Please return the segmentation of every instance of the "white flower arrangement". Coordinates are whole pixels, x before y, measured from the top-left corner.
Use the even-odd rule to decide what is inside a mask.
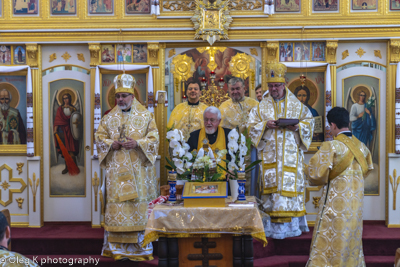
[[[184,179],[191,171],[193,156],[189,151],[190,147],[186,142],[181,131],[177,129],[167,132],[167,138],[169,142],[169,146],[172,150],[171,161],[167,157],[166,159],[169,165],[165,167],[170,170],[175,169],[178,175],[178,178]]]
[[[214,181],[220,179],[221,173],[213,172],[217,169],[217,164],[220,162],[227,152],[227,150],[225,149],[217,152],[215,159],[213,153],[210,147],[206,155],[204,149],[200,149],[195,160],[193,164],[193,173],[192,180],[210,181]]]

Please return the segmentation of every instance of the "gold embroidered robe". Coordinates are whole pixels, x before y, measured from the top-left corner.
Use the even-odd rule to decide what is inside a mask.
[[[102,119],[95,136],[100,166],[106,170],[106,186],[105,229],[108,233],[107,241],[114,245],[104,251],[103,255],[119,259],[120,250],[117,255],[113,253],[122,247],[114,243],[138,243],[143,237],[143,232],[147,223],[147,215],[148,203],[157,197],[157,187],[155,163],[158,151],[159,137],[154,115],[134,99],[130,111],[124,114],[117,105],[106,115]],[[125,135],[137,141],[137,148],[129,150],[122,149],[112,150],[112,143],[120,137],[119,128],[125,123]],[[150,256],[144,257],[138,253],[129,253],[129,247],[124,251],[135,260],[147,260],[152,258],[150,251]]]
[[[247,97],[245,97],[243,101],[238,102],[234,102],[230,99],[224,102],[220,105],[219,109],[221,113],[221,121],[219,126],[230,129],[232,130],[238,126],[241,133],[242,133],[246,127],[246,123],[251,109],[257,106],[259,102],[257,100]]]
[[[286,96],[280,101],[276,101],[269,95],[261,101],[258,107],[253,109],[250,113],[248,122],[249,134],[253,144],[257,148],[258,154],[258,158],[263,160],[260,167],[260,181],[262,193],[262,199],[264,203],[264,211],[272,217],[280,217],[274,222],[290,222],[290,217],[299,217],[305,215],[304,195],[305,187],[305,183],[303,171],[303,160],[304,156],[303,151],[307,151],[312,141],[314,123],[314,119],[310,110],[304,105],[286,88]],[[278,118],[299,119],[299,129],[295,132],[289,130],[285,128],[271,129],[267,128],[267,121],[280,119]]]
[[[203,115],[204,111],[208,106],[201,102],[197,105],[189,105],[187,101],[183,103],[181,103],[175,107],[170,115],[169,122],[168,120],[167,128],[174,126],[174,129],[178,129],[182,131],[183,136],[188,140],[190,133],[203,127],[204,123]]]
[[[305,172],[312,185],[324,185],[314,231],[311,245],[310,258],[306,266],[313,267],[319,267],[332,266],[345,267],[349,266],[356,267],[361,267],[365,266],[362,243],[363,217],[364,177],[360,164],[355,158],[349,166],[342,172],[332,179],[328,178],[335,167],[348,161],[347,156],[350,150],[342,141],[334,140],[335,141],[324,142],[317,153],[310,159],[309,166],[305,168]],[[368,149],[362,142],[358,141],[358,148],[362,153],[366,160],[368,166],[368,170],[373,170],[373,164],[371,155]]]

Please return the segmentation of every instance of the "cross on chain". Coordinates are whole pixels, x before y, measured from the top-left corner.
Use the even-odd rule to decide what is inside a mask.
[[[187,256],[189,260],[194,261],[202,261],[202,265],[197,265],[194,267],[218,267],[216,266],[210,266],[209,264],[209,260],[219,260],[223,259],[223,255],[220,253],[208,253],[208,249],[211,248],[216,248],[216,242],[210,242],[209,243],[208,238],[202,238],[202,242],[194,242],[194,247],[197,248],[201,248],[202,250],[202,254],[190,254]]]

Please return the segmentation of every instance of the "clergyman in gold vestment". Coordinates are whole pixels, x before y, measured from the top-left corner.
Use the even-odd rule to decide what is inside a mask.
[[[134,90],[135,80],[131,75],[123,74],[117,76],[114,80],[117,105],[106,115],[102,119],[95,136],[100,166],[106,170],[105,225],[105,238],[102,251],[103,256],[111,257],[116,260],[127,258],[134,261],[149,260],[153,259],[152,254],[152,244],[141,247],[147,222],[148,203],[157,197],[157,187],[155,164],[158,151],[159,141],[158,129],[153,115],[134,98]]]
[[[324,142],[317,153],[311,158],[308,166],[305,171],[311,185],[323,185],[318,214],[315,224],[309,260],[306,266],[313,267],[335,266],[340,267],[365,267],[362,242],[363,220],[364,179],[369,171],[373,169],[372,157],[367,147],[353,135],[348,128],[349,124],[349,114],[347,109],[336,107],[328,112],[327,117],[332,135],[336,137],[334,141]]]
[[[169,122],[168,120],[167,128],[172,128],[181,130],[187,142],[189,138],[190,134],[194,131],[198,130],[203,127],[203,113],[207,106],[199,101],[201,94],[201,88],[198,82],[190,81],[189,82],[186,90],[186,94],[188,98],[188,102],[181,103],[175,107],[170,115]]]
[[[233,129],[238,127],[241,134],[246,127],[247,120],[251,109],[258,105],[258,101],[254,99],[245,96],[245,87],[243,79],[237,77],[233,77],[228,82],[228,92],[230,99],[222,103],[219,108],[221,112],[221,122],[220,126],[224,128]]]
[[[248,123],[250,137],[258,152],[258,158],[262,160],[260,175],[261,197],[263,204],[264,211],[271,216],[271,220],[265,226],[266,236],[278,239],[282,239],[301,235],[302,231],[308,231],[305,215],[304,195],[305,191],[305,179],[303,171],[303,165],[304,151],[307,151],[312,141],[314,125],[314,119],[310,110],[297,99],[285,86],[286,65],[276,63],[266,65],[269,94],[261,101],[257,107],[251,110]],[[283,127],[277,126],[276,122],[279,118],[299,120],[298,124]]]

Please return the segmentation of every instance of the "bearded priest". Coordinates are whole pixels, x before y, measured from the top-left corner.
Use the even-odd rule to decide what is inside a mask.
[[[241,134],[246,127],[247,120],[251,109],[258,105],[258,101],[254,99],[245,96],[245,87],[243,79],[239,77],[233,77],[228,82],[228,93],[231,99],[228,100],[222,103],[219,108],[221,112],[221,126],[226,128],[233,129],[238,127]]]
[[[185,92],[189,101],[181,103],[175,107],[170,115],[169,122],[168,120],[167,128],[172,129],[176,129],[181,130],[186,142],[191,134],[190,133],[201,128],[203,125],[203,112],[208,106],[200,102],[201,90],[200,83],[193,81],[189,81]]]
[[[305,215],[304,195],[305,191],[305,178],[303,172],[303,165],[304,151],[307,151],[312,141],[314,121],[311,111],[296,98],[285,85],[286,65],[278,63],[266,65],[266,70],[269,93],[260,103],[258,107],[251,110],[248,124],[250,137],[258,152],[258,158],[263,159],[260,179],[263,207],[265,212],[270,215],[272,221],[265,226],[265,236],[280,239],[301,235],[301,231],[308,231]],[[294,124],[286,126],[278,125],[278,118],[299,120]]]
[[[100,165],[106,171],[105,224],[105,234],[102,252],[102,256],[111,257],[117,260],[126,258],[133,261],[152,260],[152,243],[143,248],[139,245],[143,242],[145,228],[147,223],[147,215],[148,203],[157,197],[157,187],[155,163],[158,151],[159,141],[158,131],[153,114],[150,112],[135,99],[134,94],[135,79],[131,75],[122,74],[115,77],[114,81],[115,87],[115,96],[117,104],[108,114],[103,117],[97,130],[95,136]]]

